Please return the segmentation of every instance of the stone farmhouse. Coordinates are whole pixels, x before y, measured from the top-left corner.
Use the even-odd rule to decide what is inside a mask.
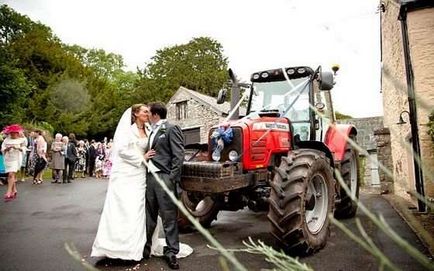
[[[390,130],[392,165],[394,180],[391,186],[395,193],[405,198],[419,207],[419,211],[424,211],[424,204],[412,197],[411,192],[418,192],[425,195],[431,202],[434,198],[434,143],[427,132],[430,112],[434,111],[434,1],[428,0],[383,0],[380,5],[381,27],[382,86],[384,117],[384,126]],[[418,156],[422,162],[422,167],[417,162]]]
[[[167,118],[172,123],[178,124],[182,129],[186,140],[185,144],[198,143],[208,143],[209,135],[209,130],[215,125],[223,121],[227,117],[230,110],[230,103],[226,102],[218,105],[215,98],[208,96],[181,86],[172,97],[167,104],[168,114]],[[245,114],[245,109],[240,107],[240,115]]]

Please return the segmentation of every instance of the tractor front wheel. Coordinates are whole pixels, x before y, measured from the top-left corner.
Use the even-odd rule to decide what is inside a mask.
[[[316,150],[308,149],[298,149],[300,150],[291,151],[288,156],[283,158],[279,167],[271,184],[272,189],[269,200],[270,205],[268,217],[271,223],[272,233],[284,246],[289,252],[293,252],[304,255],[310,254],[324,247],[327,241],[329,233],[329,219],[328,215],[333,213],[334,201],[334,181],[331,168],[329,162],[324,153]]]
[[[360,186],[359,177],[359,165],[357,157],[358,157],[357,151],[347,142],[347,147],[344,156],[344,158],[341,164],[341,170],[340,172],[343,180],[350,190],[351,195],[350,197],[341,186],[340,191],[340,202],[336,204],[336,209],[334,214],[336,218],[351,218],[355,216],[357,209],[357,203],[352,200],[351,196],[357,199],[359,198],[359,190]],[[352,141],[356,141],[356,137],[351,136]]]
[[[198,219],[199,223],[204,227],[210,227],[212,221],[216,219],[219,211],[218,203],[216,199],[208,195],[203,195],[202,193],[182,191],[181,200],[183,204],[189,212],[194,218]],[[179,212],[178,221],[178,225],[181,230],[191,228],[191,224],[185,215]]]

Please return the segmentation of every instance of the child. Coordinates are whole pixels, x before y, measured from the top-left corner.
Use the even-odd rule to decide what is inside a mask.
[[[103,168],[103,164],[105,157],[104,145],[100,143],[99,142],[97,148],[96,152],[95,169],[95,177],[97,178],[101,178],[102,176]]]
[[[95,166],[95,176],[96,178],[100,178],[102,177],[103,167],[104,157],[103,155],[99,155],[96,157]]]

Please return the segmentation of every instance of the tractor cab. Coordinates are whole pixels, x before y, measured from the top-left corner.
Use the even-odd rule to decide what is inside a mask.
[[[292,67],[263,71],[252,74],[251,79],[252,84],[250,89],[250,93],[247,111],[250,118],[253,114],[279,117],[283,117],[289,119],[291,124],[295,140],[302,141],[312,141],[310,140],[322,141],[324,137],[324,132],[330,121],[334,119],[330,104],[330,92],[320,90],[330,90],[333,86],[333,74],[320,71],[320,67],[315,71],[308,67]],[[322,118],[316,114],[312,106],[315,106],[318,112],[324,113],[326,118]]]

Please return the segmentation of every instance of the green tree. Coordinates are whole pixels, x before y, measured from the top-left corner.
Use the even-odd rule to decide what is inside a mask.
[[[29,29],[31,21],[18,15],[5,5],[1,5],[0,8],[0,128],[10,123],[17,122],[21,122],[24,117],[25,119],[25,111],[22,104],[24,104],[27,96],[31,90],[31,85],[27,82],[25,74],[21,69],[16,67],[16,61],[8,46],[16,39],[22,36],[22,29]]]
[[[155,55],[142,71],[132,72],[125,71],[122,56],[99,49],[88,49],[75,45],[65,45],[55,36],[50,28],[16,12],[5,5],[1,5],[0,11],[0,125],[12,122],[33,123],[46,123],[56,131],[67,133],[74,132],[78,135],[95,137],[112,134],[123,111],[131,104],[159,100],[166,102],[180,86],[182,86],[214,96],[227,80],[227,58],[223,56],[222,47],[218,42],[207,37],[195,38],[188,43],[158,50]]]
[[[151,61],[141,73],[141,79],[139,84],[136,89],[136,93],[140,98],[154,100],[158,99],[164,102],[168,101],[177,89],[181,86],[212,96],[216,96],[218,91],[228,79],[227,70],[227,58],[223,56],[223,49],[220,43],[208,37],[200,37],[192,40],[186,44],[173,46],[158,50],[155,56],[151,58]]]
[[[66,132],[74,132],[79,135],[109,133],[114,130],[116,122],[126,106],[130,102],[129,95],[139,77],[136,73],[122,71],[124,64],[121,56],[98,49],[86,49],[76,45],[71,46],[64,44],[54,35],[49,27],[32,21],[26,16],[21,15],[3,4],[0,8],[0,108],[0,124],[4,125],[12,122],[38,123],[45,122],[52,126],[55,131]]]
[[[23,71],[17,68],[4,57],[2,48],[0,48],[0,128],[10,123],[21,122],[24,117],[25,119],[25,110],[21,105],[25,103],[26,98],[32,87],[27,82]]]
[[[337,111],[335,111],[335,115],[337,120],[341,120],[354,118],[352,116],[341,113]]]

